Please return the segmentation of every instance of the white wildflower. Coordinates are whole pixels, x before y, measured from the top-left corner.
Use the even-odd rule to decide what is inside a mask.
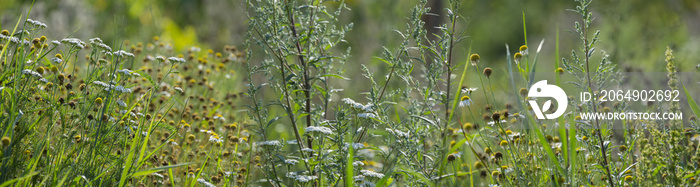
[[[221,115],[217,115],[212,118],[216,120],[226,121],[226,118],[222,117]]]
[[[351,164],[354,164],[352,165],[356,167],[359,166],[364,166],[365,164],[363,162],[359,161],[355,161]]]
[[[160,62],[164,62],[166,60],[165,57],[159,55],[159,56],[156,57],[156,59]]]
[[[223,139],[222,139],[217,136],[210,136],[209,139],[210,142],[217,143],[223,143]]]
[[[47,26],[47,25],[39,21],[34,20],[30,19],[28,19],[27,18],[26,23],[29,23],[36,27],[46,28]]]
[[[352,145],[353,149],[357,150],[358,149],[365,148],[364,144],[360,143],[353,143]]]
[[[119,99],[118,101],[117,99],[117,104],[122,107],[127,107],[127,105],[123,100]]]
[[[37,78],[42,78],[42,75],[37,72],[34,71],[29,69],[26,69],[21,71],[23,72],[21,73],[25,74],[30,75]]]
[[[478,88],[465,88],[461,90],[461,93],[464,94],[470,94],[474,91],[478,90]]]
[[[403,132],[399,130],[394,129],[386,128],[387,131],[392,133],[393,134],[398,137],[404,138],[408,138],[410,134],[406,132]]]
[[[472,100],[468,97],[470,96],[463,96],[460,100],[459,105],[460,107],[464,107],[469,106],[472,104]]]
[[[306,183],[317,179],[319,177],[315,176],[301,175],[295,175],[295,176],[291,178],[295,179],[298,182],[302,183]]]
[[[54,63],[61,63],[64,61],[61,59],[56,57],[52,57],[54,58],[51,58],[51,62]]]
[[[375,184],[369,181],[364,181],[363,183],[358,186],[362,187],[375,187]]]
[[[314,126],[310,126],[305,128],[306,132],[317,132],[322,133],[328,135],[333,134],[333,133],[331,129],[327,127]]]
[[[118,50],[120,51],[117,51],[111,54],[114,56],[121,57],[129,56],[127,57],[134,57],[136,56],[132,53],[127,52],[123,50]]]
[[[172,63],[184,63],[185,61],[185,59],[183,58],[173,57],[169,57],[168,60]]]
[[[116,86],[115,89],[116,91],[124,93],[132,93],[132,90],[128,88],[126,88],[120,85],[121,86]]]
[[[298,160],[290,159],[286,159],[285,162],[285,164],[292,166],[298,163],[299,162]]]
[[[360,171],[364,176],[369,177],[380,178],[384,177],[384,174],[378,173],[373,171],[367,170],[362,170]]]
[[[207,187],[217,187],[211,183],[208,182],[204,179],[201,178],[196,181],[199,182],[201,184],[205,185]]]
[[[497,122],[494,121],[491,121],[486,124],[493,126],[491,125],[493,125]],[[507,121],[505,120],[500,120],[499,123],[507,123]]]
[[[194,46],[190,48],[190,51],[196,53],[200,52],[202,50],[198,47]]]
[[[302,151],[305,152],[313,152],[313,149],[309,148],[303,148]]]
[[[376,115],[372,113],[361,113],[357,115],[358,117],[363,118],[376,118]]]
[[[271,140],[273,141],[267,141],[257,142],[253,145],[258,146],[275,147],[282,147],[282,143],[281,145],[280,141],[276,140]]]

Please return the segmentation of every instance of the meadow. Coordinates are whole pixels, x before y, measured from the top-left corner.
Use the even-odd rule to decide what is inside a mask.
[[[444,0],[439,12],[430,9],[435,1],[420,0],[403,2],[383,10],[387,2],[263,0],[228,1],[190,4],[186,1],[85,1],[91,8],[75,2],[58,3],[6,1],[0,4],[0,22],[0,154],[0,186],[393,186],[698,186],[700,133],[698,97],[700,90],[699,57],[692,14],[670,13],[673,6],[653,1],[639,4],[584,0],[551,3],[512,3],[493,8],[492,14],[479,9],[496,6],[483,1]],[[590,119],[588,113],[683,113],[681,118],[653,119]],[[664,90],[657,101],[625,102],[630,96],[607,90],[630,89]],[[554,104],[534,96],[541,91],[540,80],[549,80],[545,85],[566,89],[566,102]],[[74,14],[98,15],[112,14],[125,16],[95,16],[96,24],[87,19],[85,28],[70,25],[81,16],[48,13],[52,10],[82,9]],[[608,102],[599,97],[586,101],[578,92],[613,94]],[[179,7],[200,7],[190,16],[173,13],[191,9],[169,9],[167,5],[177,2]],[[640,8],[626,12],[642,18],[625,17],[611,8],[625,5]],[[561,106],[568,106],[564,114],[544,120],[541,113],[554,113]],[[74,17],[68,22],[49,22],[38,18]],[[692,13],[697,3],[682,1]],[[440,23],[428,20],[441,13]],[[647,9],[655,5],[669,10]],[[568,15],[558,19],[546,16]]]

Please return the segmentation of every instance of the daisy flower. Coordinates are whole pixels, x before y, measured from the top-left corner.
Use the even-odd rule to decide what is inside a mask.
[[[472,103],[472,101],[469,96],[464,96],[460,99],[459,106],[461,107],[470,106]]]

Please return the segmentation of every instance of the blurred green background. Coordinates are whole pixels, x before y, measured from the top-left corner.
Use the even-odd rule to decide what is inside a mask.
[[[160,36],[163,40],[171,42],[178,51],[194,45],[221,51],[224,45],[241,46],[245,39],[246,21],[244,2],[236,0],[51,0],[35,2],[29,18],[45,22],[49,27],[42,32],[51,39],[58,39],[69,36],[85,40],[97,36],[111,44],[126,39],[135,42],[148,43],[153,36]],[[613,63],[617,63],[623,71],[645,71],[664,72],[663,56],[667,45],[674,49],[680,71],[694,71],[700,59],[700,0],[656,0],[634,1],[598,0],[593,2],[592,9],[595,18],[594,29],[600,29],[602,34],[598,49],[608,52]],[[558,29],[560,37],[560,56],[569,58],[571,49],[578,49],[580,42],[568,31],[573,29],[574,21],[579,20],[576,14],[565,9],[573,9],[578,2],[557,0],[531,1],[497,0],[465,0],[459,13],[465,18],[458,23],[458,30],[466,30],[469,39],[457,45],[456,60],[465,62],[469,46],[482,57],[482,63],[494,68],[494,76],[497,81],[499,72],[505,74],[505,44],[509,44],[512,52],[525,43],[523,32],[523,15],[524,11],[530,48],[535,49],[540,40],[545,39],[539,71],[553,72],[555,38]],[[354,22],[354,29],[346,38],[352,49],[352,57],[346,65],[347,76],[361,80],[359,64],[365,64],[375,70],[377,75],[385,74],[388,69],[386,65],[371,57],[378,55],[382,45],[391,49],[400,43],[400,36],[392,30],[405,28],[409,10],[419,2],[415,0],[346,0],[352,11],[346,11],[341,18],[341,23]],[[0,4],[1,28],[11,30],[19,16],[27,12],[33,2],[28,0],[1,0]],[[335,7],[338,3],[326,2],[328,6]],[[504,84],[496,87],[508,86]]]

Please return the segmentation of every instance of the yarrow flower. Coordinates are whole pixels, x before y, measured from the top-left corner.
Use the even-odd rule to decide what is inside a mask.
[[[120,57],[124,57],[126,56],[130,57],[134,57],[136,56],[132,53],[127,52],[123,50],[121,50],[111,53],[112,56]],[[107,54],[109,54],[108,52]]]
[[[470,96],[463,96],[460,100],[459,105],[460,107],[464,107],[469,106],[472,104],[472,100],[468,97]]]
[[[34,71],[29,69],[26,69],[21,71],[23,72],[21,73],[25,74],[30,75],[37,78],[42,78],[42,75],[37,72]]]
[[[308,132],[317,132],[322,133],[326,135],[334,134],[333,133],[331,129],[327,127],[313,126],[309,126],[308,128],[307,126],[305,130]]]
[[[365,176],[367,177],[382,178],[384,177],[384,174],[378,173],[373,171],[367,170],[361,170],[360,172]]]
[[[121,86],[116,86],[114,89],[119,92],[124,93],[132,93],[132,90],[128,88],[126,88],[120,85]]]
[[[404,138],[408,138],[409,137],[409,133],[394,129],[386,128],[387,131],[392,133],[393,134],[398,137]]]
[[[167,59],[165,57],[158,55],[160,56],[157,56],[154,58],[160,62],[163,62]]]
[[[47,26],[47,25],[39,21],[34,20],[30,19],[28,19],[27,18],[26,23],[29,23],[36,27],[46,28]]]
[[[298,163],[299,162],[298,160],[290,159],[286,159],[285,162],[285,164],[292,166]]]
[[[67,38],[60,41],[63,43],[71,44],[71,45],[80,49],[83,49],[86,44],[86,43],[80,40],[81,39],[73,38]]]
[[[289,178],[291,178],[298,182],[302,183],[306,183],[317,179],[318,178],[317,176],[299,175],[294,172],[290,172],[285,175]]]
[[[52,63],[61,63],[64,61],[62,59],[55,57],[54,56],[51,60]]]
[[[376,118],[376,115],[372,113],[359,113],[357,116],[361,118]]]
[[[354,150],[360,149],[365,147],[364,144],[360,143],[353,143],[352,145],[353,149],[356,149]]]
[[[207,187],[217,187],[213,184],[208,182],[204,179],[201,178],[196,181],[199,182],[201,184],[205,185]]]
[[[281,145],[280,141],[276,140],[271,140],[273,141],[267,141],[257,142],[253,145],[257,146],[272,147],[282,147],[282,143]]]
[[[139,74],[134,72],[128,69],[124,69],[120,70],[116,70],[116,72],[126,76],[134,76],[138,77],[141,75]]]
[[[117,104],[122,107],[127,107],[127,105],[124,101],[120,99],[121,100],[117,100]]]
[[[345,98],[341,100],[349,105],[350,105],[354,108],[365,111],[366,112],[373,112],[373,104],[369,103],[365,105],[364,105],[360,103],[356,102],[353,100],[349,98]]]
[[[354,164],[352,165],[356,167],[359,166],[364,166],[365,164],[363,162],[359,161],[355,161],[351,164]]]
[[[173,57],[169,57],[168,60],[169,62],[174,63],[184,63],[185,61],[185,59],[183,58]]]

